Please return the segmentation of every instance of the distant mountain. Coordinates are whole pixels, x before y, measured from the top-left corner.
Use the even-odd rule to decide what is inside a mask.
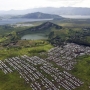
[[[46,22],[38,26],[34,27],[32,27],[28,29],[21,31],[20,31],[16,33],[20,36],[26,34],[32,33],[33,32],[37,32],[50,31],[51,29],[52,28],[56,30],[58,30],[62,29],[62,26],[60,26],[48,21],[49,22]]]
[[[64,15],[90,15],[90,8],[74,7],[62,7],[58,8],[50,7],[45,7],[41,8],[37,8],[22,10],[16,10],[4,11],[0,11],[0,15],[22,15],[30,13],[39,12],[51,14]]]
[[[48,14],[39,12],[34,12],[36,13],[32,13],[21,16],[21,18],[25,18],[36,19],[50,19],[59,18],[63,18],[61,16],[52,14]]]
[[[34,19],[62,19],[64,18],[58,15],[50,14],[49,14],[38,12],[34,12],[36,13],[31,13],[24,15],[20,15],[10,17],[13,19],[19,18],[23,18]]]

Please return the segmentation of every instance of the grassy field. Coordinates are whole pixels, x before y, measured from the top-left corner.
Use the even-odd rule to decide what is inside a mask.
[[[90,82],[90,56],[81,56],[83,57],[79,57],[78,60],[77,58],[78,62],[75,67],[71,72],[73,75],[77,77],[85,83],[80,87],[75,90],[89,90]]]
[[[0,69],[0,90],[32,90],[29,85],[25,84],[25,82],[21,77],[20,79],[20,75],[16,72],[11,73],[13,74],[9,74],[5,75]]]
[[[27,55],[31,56],[36,55],[38,55],[38,52],[43,52],[44,51],[45,52],[49,50],[49,49],[53,47],[52,45],[48,44],[44,45],[43,45],[31,47],[24,47],[16,48],[18,47],[14,48],[15,47],[9,48],[4,48],[1,50],[0,51],[0,60],[4,60],[6,58],[15,57],[16,56]]]

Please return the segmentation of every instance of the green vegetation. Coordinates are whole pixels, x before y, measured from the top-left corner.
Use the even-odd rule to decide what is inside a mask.
[[[62,29],[62,26],[59,26],[53,23],[49,22],[44,22],[44,23],[38,26],[33,27],[20,31],[18,31],[16,32],[18,36],[22,36],[26,34],[37,33],[43,33],[48,34],[52,31],[54,30],[58,30]]]
[[[29,85],[28,86],[22,78],[20,78],[20,74],[19,76],[18,72],[15,71],[14,73],[5,75],[1,70],[0,73],[0,90],[32,90]]]
[[[1,50],[0,51],[0,59],[3,60],[3,59],[17,56],[26,55],[33,56],[34,55],[38,55],[38,53],[45,52],[49,50],[49,49],[53,47],[53,46],[47,43],[46,45],[42,44],[44,45],[40,45],[31,47],[22,47],[24,46],[20,47],[10,47],[4,48]]]
[[[58,20],[50,21],[52,24],[49,24],[50,26],[40,29],[42,30],[38,30],[42,25],[46,25],[45,22],[43,21],[37,22],[29,22],[36,26],[37,27],[18,27],[4,26],[0,26],[0,60],[3,60],[7,58],[18,56],[26,55],[30,56],[34,56],[36,55],[42,58],[46,58],[47,56],[47,51],[53,47],[52,45],[58,45],[60,46],[66,43],[67,42],[74,42],[78,44],[86,45],[90,46],[90,20],[77,20],[66,19],[62,20]],[[73,70],[69,72],[71,73],[77,77],[84,82],[84,83],[85,84],[78,88],[75,89],[78,90],[88,90],[88,88],[90,85],[90,56],[83,56],[81,57],[77,58],[78,62]],[[0,73],[0,90],[31,90],[30,86],[27,85],[22,78],[20,78],[19,74],[16,72],[15,72],[11,74],[5,75],[1,70]],[[25,35],[23,34],[39,33],[43,33],[49,37],[48,40],[21,40],[21,36]],[[58,67],[61,71],[61,67],[57,66],[54,62],[50,62],[55,66],[53,67]],[[35,29],[34,31],[30,31],[33,29]],[[45,23],[43,24],[42,24],[43,22]],[[53,27],[52,25],[53,24],[54,25]],[[56,23],[54,24],[53,23]],[[38,26],[39,25],[41,26]]]
[[[30,27],[15,27],[8,25],[1,25],[0,28],[0,36],[4,36],[9,34],[14,31],[16,32],[17,31],[21,31],[26,29]]]
[[[71,73],[79,78],[80,78],[80,81],[81,79],[84,83],[84,85],[83,85],[77,89],[75,90],[89,90],[90,82],[90,56],[81,56],[83,57],[79,57],[78,60],[77,58],[78,62],[75,67],[71,72]]]

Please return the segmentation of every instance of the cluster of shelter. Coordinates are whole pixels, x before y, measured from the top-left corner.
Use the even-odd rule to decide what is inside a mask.
[[[0,68],[5,74],[14,72],[5,64],[5,63],[0,60]]]
[[[18,71],[19,75],[20,73],[20,78],[23,78],[25,81],[25,83],[29,84],[32,89],[33,90],[60,90],[60,88],[64,88],[66,90],[72,90],[82,85],[84,83],[81,81],[80,80],[69,73],[67,72],[69,71],[63,70],[59,70],[61,69],[57,68],[51,63],[47,61],[36,56],[32,57],[30,57],[26,55],[23,56],[19,57],[14,57],[7,59],[3,60],[5,61],[0,61],[0,69],[2,69],[2,71],[6,74],[16,71]],[[8,73],[5,73],[5,69],[6,71]]]
[[[78,45],[74,43],[66,43],[68,44],[62,47],[64,48],[58,47],[53,48],[48,51],[48,56],[47,60],[49,61],[53,61],[58,65],[65,69],[66,70],[71,70],[75,67],[74,66],[77,62],[75,58],[79,56],[86,55],[90,55],[90,47],[86,47],[81,45]]]

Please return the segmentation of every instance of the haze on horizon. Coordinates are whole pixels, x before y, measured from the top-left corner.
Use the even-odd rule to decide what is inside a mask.
[[[61,7],[86,7],[90,8],[90,0],[0,0],[0,10],[5,10],[5,11],[14,9],[15,10],[21,10],[34,8],[45,7],[58,7],[56,8]]]

